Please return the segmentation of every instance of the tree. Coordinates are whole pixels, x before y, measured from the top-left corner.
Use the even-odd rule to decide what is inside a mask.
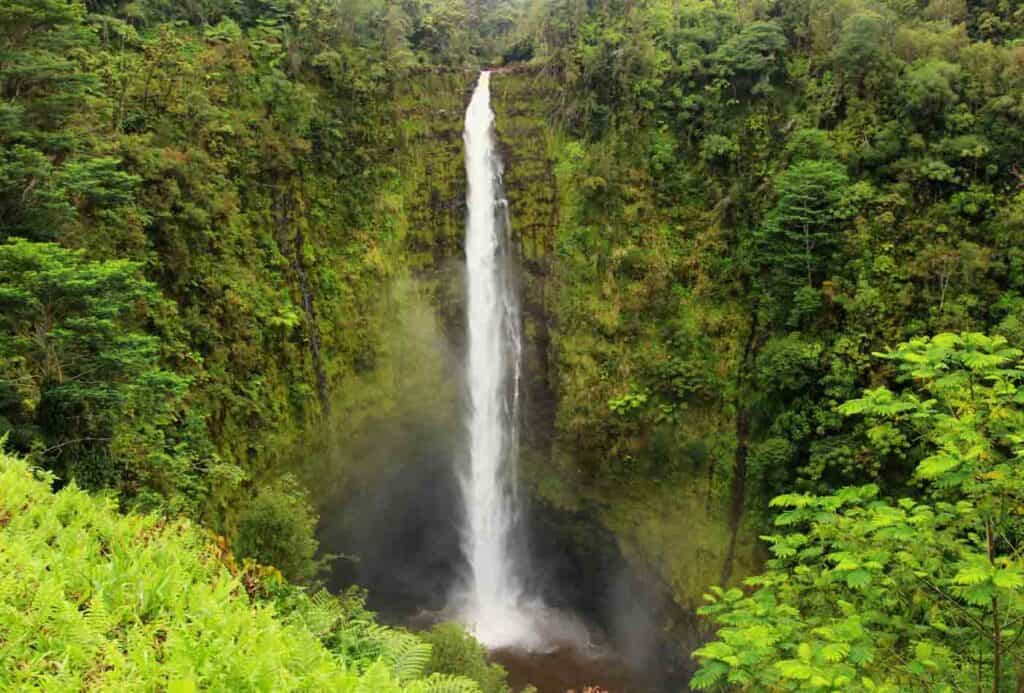
[[[903,388],[895,392],[881,386],[839,407],[844,415],[865,417],[872,446],[916,458],[915,479],[927,492],[917,497],[884,498],[877,486],[847,487],[829,495],[792,494],[776,497],[771,505],[783,509],[774,522],[781,532],[767,538],[774,556],[766,573],[747,582],[757,590],[752,595],[716,589],[702,612],[719,626],[716,640],[695,652],[702,665],[692,684],[697,689],[723,684],[778,690],[864,690],[937,691],[987,687],[993,691],[1008,690],[1024,681],[1024,644],[1018,636],[1024,615],[1024,524],[1020,512],[1024,499],[1024,358],[1002,338],[966,333],[914,339],[884,356],[898,371]]]
[[[768,215],[763,228],[758,237],[759,252],[763,266],[770,269],[771,274],[781,274],[784,285],[791,287],[799,283],[798,277],[803,276],[807,286],[811,286],[827,272],[832,255],[839,243],[839,236],[836,229],[838,218],[836,207],[848,182],[847,174],[839,163],[827,160],[800,160],[779,175],[776,184],[779,199]]]
[[[891,41],[892,25],[882,16],[873,12],[853,14],[844,21],[839,39],[832,52],[832,57],[838,69],[852,81],[857,84],[862,84],[868,75],[879,69]]]
[[[955,86],[961,72],[959,65],[939,60],[930,60],[918,64],[908,71],[901,81],[900,91],[908,116],[925,125],[938,123],[959,99]]]
[[[185,456],[168,455],[164,429],[179,421],[179,409],[189,381],[160,367],[161,345],[159,338],[141,330],[148,310],[159,308],[162,301],[155,286],[140,277],[138,265],[124,260],[88,261],[82,253],[51,244],[15,239],[0,246],[0,387],[6,394],[1,414],[26,449],[35,449],[49,467],[90,487],[113,486],[131,494],[143,486],[158,488],[168,495],[189,482],[193,469],[176,467]]]
[[[48,156],[39,150],[19,144],[8,147],[0,147],[0,242],[13,234],[40,240],[52,240],[55,234],[75,217],[75,211],[61,185]]]
[[[62,0],[7,0],[0,9],[0,94],[5,102],[0,120],[0,142],[13,140],[38,144],[45,136],[53,143],[66,139],[66,135],[56,132],[72,113],[80,109],[87,87],[94,83],[93,77],[82,72],[68,57],[70,52],[88,45],[92,38],[84,26],[85,8],[81,3]]]
[[[441,0],[435,3],[423,3],[420,7],[420,11],[411,40],[413,47],[429,56],[432,62],[445,65],[460,66],[469,58],[470,42],[468,31],[469,14],[466,4],[460,0]]]
[[[781,26],[773,22],[756,21],[748,25],[718,48],[712,59],[719,65],[723,74],[735,80],[733,84],[740,85],[744,90],[752,88],[754,93],[767,92],[770,88],[770,82],[776,75],[784,70],[782,55],[787,46],[787,42]]]
[[[0,6],[0,241],[10,233],[50,240],[73,215],[74,209],[64,195],[55,160],[65,158],[76,149],[80,136],[65,127],[72,115],[81,109],[88,90],[95,82],[93,76],[82,70],[68,56],[90,44],[91,37],[84,27],[85,8],[79,3],[60,0],[12,0]]]

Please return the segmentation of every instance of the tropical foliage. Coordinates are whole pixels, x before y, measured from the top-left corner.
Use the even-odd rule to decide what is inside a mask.
[[[916,494],[913,456],[876,447],[865,418],[842,416],[836,408],[866,388],[893,384],[894,368],[871,355],[922,335],[968,332],[999,336],[1020,347],[1021,195],[1017,156],[1024,139],[1020,9],[1012,3],[894,2],[879,0],[755,2],[567,2],[535,3],[521,27],[535,54],[529,73],[507,88],[517,101],[498,112],[498,127],[520,159],[548,161],[552,176],[507,171],[512,186],[531,185],[526,203],[511,197],[513,216],[525,225],[533,301],[544,308],[547,367],[557,399],[552,464],[537,472],[554,503],[597,502],[604,521],[653,563],[681,605],[696,609],[708,583],[730,583],[759,567],[758,535],[772,522],[771,497],[796,491],[827,495],[843,487],[875,483],[883,496]],[[547,137],[517,119],[528,108],[560,125]],[[695,521],[707,522],[684,540],[677,528]]]
[[[237,541],[234,549],[280,566],[290,578],[307,579],[317,570],[309,502],[289,477],[303,473],[300,449],[310,432],[348,411],[334,412],[341,390],[376,364],[384,345],[378,310],[381,290],[413,264],[401,239],[405,222],[386,213],[397,206],[396,143],[404,131],[394,117],[394,89],[413,69],[458,66],[499,52],[511,28],[512,6],[498,2],[219,2],[11,0],[0,11],[0,331],[0,431],[9,433],[8,445],[56,474],[59,483],[117,490],[125,505],[187,514]]]
[[[1024,310],[1024,7],[1012,0],[522,0],[6,0],[0,8],[0,436],[21,461],[3,458],[0,686],[75,688],[407,688],[470,684],[423,675],[469,674],[482,691],[503,690],[504,676],[457,627],[442,626],[420,638],[375,626],[356,595],[308,597],[288,580],[314,587],[324,562],[315,539],[319,495],[358,476],[376,478],[351,432],[396,410],[402,385],[437,363],[396,367],[395,322],[429,313],[435,331],[421,348],[439,363],[462,318],[457,272],[464,198],[459,130],[469,86],[480,65],[508,66],[492,80],[527,323],[525,479],[540,501],[592,516],[612,532],[624,555],[655,573],[680,609],[695,609],[710,584],[722,585],[703,612],[718,635],[700,651],[696,686],[759,689],[1007,690],[1020,685],[1020,355]],[[425,412],[437,416],[439,388],[431,385]]]
[[[740,589],[715,590],[703,612],[721,626],[714,641],[695,652],[703,664],[693,683],[699,689],[720,683],[775,690],[910,690],[1015,689],[1024,666],[1019,630],[1024,607],[1024,564],[1020,552],[1024,476],[1020,459],[1024,453],[1024,358],[1003,339],[967,333],[914,340],[885,355],[899,373],[900,390],[878,387],[840,406],[842,414],[866,418],[877,455],[895,455],[917,460],[915,478],[923,488],[914,496],[885,497],[876,484],[842,488],[828,495],[788,494],[776,497],[771,505],[782,510],[774,522],[780,533],[767,537],[773,556],[766,574],[746,580],[756,590],[747,597]]]
[[[283,582],[279,572],[248,563],[240,569],[209,535],[186,520],[169,521],[156,516],[120,515],[109,498],[93,497],[71,484],[54,495],[49,488],[52,476],[31,470],[25,461],[2,455],[0,461],[0,629],[4,634],[0,649],[0,687],[9,690],[151,690],[192,691],[209,688],[240,691],[325,690],[370,692],[469,693],[481,690],[473,680],[444,674],[425,675],[432,653],[431,645],[412,635],[375,625],[357,600],[341,601],[322,592],[311,598]]]

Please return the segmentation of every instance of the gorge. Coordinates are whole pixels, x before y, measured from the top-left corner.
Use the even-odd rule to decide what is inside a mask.
[[[433,260],[416,285],[448,297],[437,309],[416,303],[395,319],[412,325],[438,309],[426,334],[398,336],[406,362],[393,410],[383,431],[369,425],[366,440],[353,446],[375,473],[325,506],[325,530],[321,537],[326,551],[360,555],[359,563],[338,563],[337,588],[354,582],[369,587],[369,604],[395,623],[428,624],[447,614],[464,623],[509,666],[514,680],[579,688],[588,683],[614,687],[631,680],[630,667],[640,669],[645,691],[672,671],[677,686],[687,668],[680,657],[667,653],[671,641],[661,633],[656,613],[669,613],[667,590],[652,570],[630,565],[592,508],[563,508],[537,492],[539,464],[550,455],[553,397],[545,370],[544,316],[539,307],[541,249],[553,230],[536,205],[552,208],[551,165],[536,135],[549,104],[537,94],[518,91],[537,80],[536,73],[500,71],[488,76],[493,105],[508,117],[493,119],[475,74],[427,75],[409,83],[417,107],[402,115],[409,126],[426,132],[410,142],[409,160],[428,163],[422,179],[411,169],[403,174],[420,185],[415,199],[425,201],[443,195],[429,210],[409,209],[421,222],[416,230],[447,258]],[[452,462],[472,459],[470,439],[474,432],[485,445],[475,461],[484,464],[480,490],[467,482],[465,465]],[[511,483],[517,461],[522,465],[517,511],[512,509]],[[475,570],[472,528],[474,521],[484,540]],[[467,608],[480,594],[500,608],[490,611]],[[473,329],[478,329],[476,346],[486,353],[473,373]],[[516,130],[525,109],[532,109],[527,130]],[[681,630],[695,642],[696,632],[683,620]],[[473,291],[478,291],[480,313],[474,322]],[[477,499],[476,516],[459,510]],[[483,399],[484,407],[469,407],[470,395]],[[480,616],[498,624],[491,632]],[[533,679],[516,679],[527,671]]]
[[[1024,8],[1013,0],[6,0],[0,10],[0,632],[0,689],[235,690],[514,693],[533,683],[544,693],[599,686],[615,693],[686,690],[1017,690],[1024,679],[1024,525],[1024,394]]]

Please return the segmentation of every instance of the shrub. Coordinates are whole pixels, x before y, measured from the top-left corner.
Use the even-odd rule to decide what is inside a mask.
[[[244,576],[233,574],[212,537],[185,520],[170,521],[153,515],[119,515],[107,499],[94,497],[71,484],[55,495],[48,489],[52,477],[33,474],[24,461],[0,454],[0,645],[0,690],[195,690],[266,691],[321,690],[356,693],[475,693],[480,687],[467,679],[441,674],[424,677],[424,669],[431,656],[431,646],[415,636],[357,620],[356,629],[373,658],[355,662],[325,647],[323,640],[349,628],[352,615],[341,602],[323,592],[312,599],[296,588],[281,588],[291,599],[284,616],[276,604],[250,600]]]
[[[237,554],[277,568],[290,580],[303,581],[314,577],[317,571],[317,564],[314,558],[318,545],[314,535],[317,518],[302,489],[289,476],[284,478],[260,490],[250,504],[243,509],[240,517],[234,549]]]
[[[440,623],[420,636],[433,646],[433,653],[426,671],[443,674],[457,674],[476,681],[483,693],[505,693],[510,690],[506,682],[507,672],[499,665],[488,662],[485,648],[456,623]]]

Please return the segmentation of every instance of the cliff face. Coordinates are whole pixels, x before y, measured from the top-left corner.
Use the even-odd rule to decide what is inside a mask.
[[[354,557],[333,563],[331,582],[340,590],[355,582],[369,588],[370,605],[384,614],[407,614],[421,608],[440,608],[455,577],[459,549],[457,493],[452,461],[459,457],[462,425],[459,415],[464,324],[463,245],[466,189],[462,140],[463,118],[476,75],[466,72],[423,70],[397,82],[381,130],[393,134],[388,172],[376,191],[373,237],[382,240],[374,251],[388,273],[376,299],[361,316],[373,335],[366,349],[374,355],[367,369],[348,378],[334,389],[332,419],[312,433],[304,450],[306,484],[314,493],[321,517],[319,535],[323,552]]]
[[[523,69],[494,75],[493,102],[505,159],[504,183],[521,256],[526,327],[530,343],[527,363],[529,414],[525,477],[542,504],[587,514],[613,533],[621,551],[636,569],[660,582],[678,605],[690,610],[700,605],[702,592],[725,577],[733,582],[754,570],[759,561],[754,523],[733,514],[730,479],[721,470],[736,453],[736,414],[717,397],[696,398],[686,412],[653,425],[631,423],[612,402],[624,392],[630,393],[642,359],[661,364],[679,355],[655,352],[656,333],[694,304],[665,304],[663,295],[674,293],[671,269],[662,269],[660,256],[672,254],[673,230],[663,228],[650,184],[638,173],[626,171],[633,197],[627,204],[594,214],[595,201],[588,186],[601,185],[572,169],[574,153],[588,144],[573,141],[556,127],[554,115],[561,95],[556,81],[541,70]],[[707,338],[721,341],[722,364],[693,364],[720,372],[725,383],[738,367],[741,335],[737,330],[706,328]],[[580,255],[572,245],[593,228],[601,243]],[[735,545],[730,548],[732,521],[738,521]]]
[[[644,334],[624,327],[632,319],[654,333],[667,318],[658,297],[671,292],[671,277],[657,268],[658,244],[669,243],[641,177],[634,181],[637,199],[629,208],[600,215],[605,244],[584,258],[592,266],[583,271],[573,245],[588,225],[589,181],[571,167],[578,146],[553,123],[559,92],[557,82],[539,70],[525,69],[494,74],[491,98],[505,165],[503,181],[521,268],[520,279],[526,338],[523,479],[533,499],[537,530],[555,536],[554,551],[571,550],[575,565],[562,575],[596,593],[608,586],[587,573],[625,558],[649,588],[691,611],[707,587],[721,580],[730,550],[730,483],[719,470],[735,452],[735,415],[715,401],[696,401],[687,414],[652,428],[631,424],[608,403],[630,389],[638,354],[658,360]],[[378,193],[379,225],[392,229],[391,241],[380,249],[391,280],[369,320],[377,328],[373,367],[336,390],[333,423],[316,444],[313,487],[320,490],[326,549],[358,552],[363,561],[338,575],[338,585],[354,578],[372,587],[371,598],[379,608],[405,600],[422,607],[437,597],[457,566],[435,555],[458,555],[457,512],[449,500],[456,491],[450,461],[460,454],[458,408],[464,335],[463,241],[465,210],[465,177],[461,136],[464,112],[476,79],[476,73],[425,72],[413,75],[394,95],[395,177]],[[754,533],[740,526],[730,578],[737,580],[757,565]],[[730,374],[739,345],[733,331],[721,330],[723,364],[693,364]],[[401,577],[377,547],[405,547],[412,572]],[[391,509],[388,523],[380,522],[381,507]],[[421,584],[422,594],[408,594],[411,583]],[[423,529],[425,514],[439,530]]]
[[[398,189],[394,191],[400,206],[395,211],[402,217],[402,250],[407,268],[420,279],[441,281],[452,268],[453,263],[460,264],[464,229],[466,188],[462,136],[464,112],[472,91],[475,75],[465,72],[432,71],[415,74],[403,82],[394,95],[394,126],[398,133],[394,162],[397,172]],[[452,294],[453,286],[439,287],[436,298],[439,307],[453,306],[454,311],[462,302],[458,293]]]
[[[553,249],[559,222],[558,189],[554,174],[554,152],[557,146],[557,133],[551,125],[552,106],[550,82],[536,72],[498,73],[492,80],[492,104],[504,164],[503,185],[509,205],[512,235],[517,247],[520,270],[520,292],[527,344],[524,352],[525,424],[523,428],[524,446],[528,460],[541,461],[550,457],[557,409],[551,370],[551,320],[547,300]]]

